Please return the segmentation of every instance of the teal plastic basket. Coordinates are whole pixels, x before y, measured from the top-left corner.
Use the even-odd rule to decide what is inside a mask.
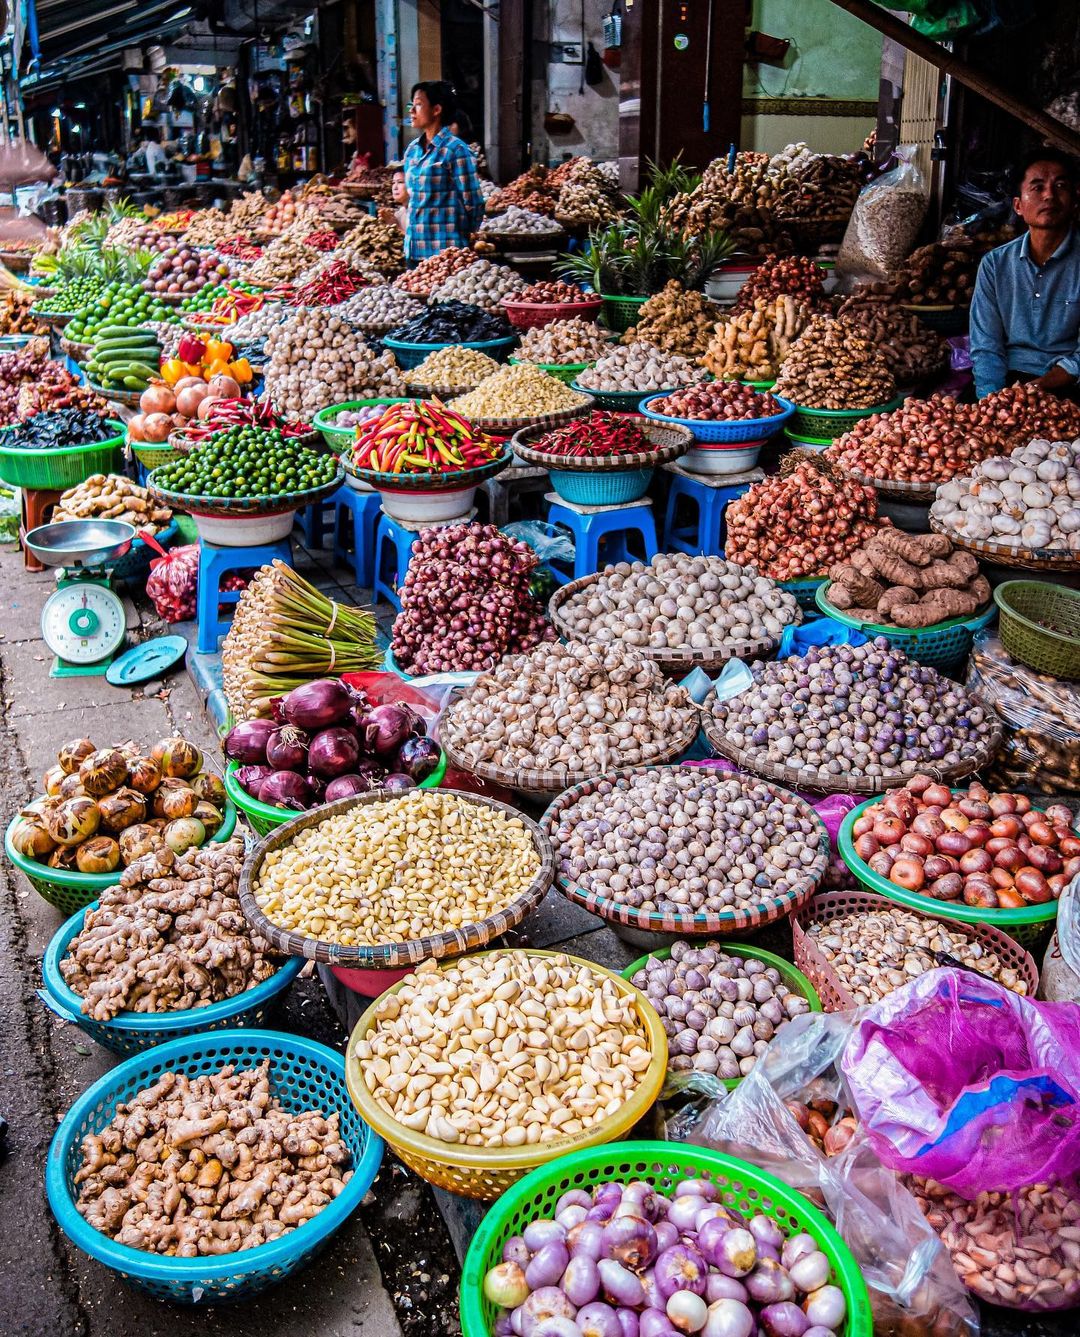
[[[536,1168],[506,1191],[488,1211],[473,1238],[463,1264],[460,1288],[460,1314],[463,1337],[493,1337],[498,1310],[483,1294],[483,1279],[490,1268],[501,1261],[503,1244],[536,1218],[552,1216],[557,1198],[570,1189],[590,1190],[607,1180],[625,1183],[642,1180],[665,1192],[683,1179],[706,1179],[717,1187],[717,1202],[750,1215],[763,1214],[772,1217],[786,1234],[810,1233],[830,1263],[831,1281],[843,1290],[848,1314],[836,1337],[871,1337],[873,1325],[869,1294],[856,1260],[830,1221],[803,1196],[768,1173],[748,1163],[707,1148],[681,1142],[614,1142],[567,1155]]]
[[[397,340],[387,336],[382,339],[383,346],[393,353],[400,367],[404,369],[410,369],[419,365],[431,353],[447,347],[458,347],[480,350],[498,362],[505,362],[511,349],[518,343],[517,336],[512,335],[491,340],[481,341],[456,341],[433,343],[410,343]]]
[[[114,578],[131,583],[137,583],[143,581],[149,573],[151,561],[160,555],[141,539],[136,537],[127,553],[111,563],[107,563],[111,568]],[[154,537],[160,546],[167,548],[177,537],[180,531],[176,519]]]
[[[620,471],[575,471],[549,470],[549,477],[557,496],[570,503],[584,505],[612,505],[640,500],[647,492],[654,470],[650,467]]]
[[[965,618],[953,618],[927,628],[904,629],[861,621],[834,607],[827,598],[827,583],[818,586],[815,595],[815,603],[820,612],[845,626],[861,631],[870,638],[882,636],[912,659],[945,672],[962,666],[970,652],[975,634],[990,625],[997,615],[997,608],[992,605],[981,613]]]
[[[249,1298],[292,1275],[312,1259],[359,1206],[379,1171],[385,1146],[354,1110],[347,1090],[343,1056],[318,1043],[297,1036],[257,1029],[220,1031],[171,1041],[128,1059],[104,1075],[79,1098],[65,1116],[50,1145],[46,1169],[46,1189],[50,1206],[62,1231],[74,1245],[122,1279],[162,1300],[185,1304],[212,1304]],[[74,1177],[80,1165],[82,1138],[100,1132],[111,1120],[119,1103],[128,1102],[170,1070],[192,1076],[215,1072],[228,1063],[246,1070],[269,1059],[272,1094],[290,1111],[315,1108],[340,1115],[341,1140],[351,1152],[353,1173],[342,1192],[309,1221],[270,1243],[228,1255],[187,1258],[154,1254],[117,1243],[90,1225],[77,1210]]]
[[[60,967],[74,937],[82,930],[86,914],[97,907],[96,902],[69,918],[51,938],[42,963],[44,989],[39,995],[48,1007],[64,1020],[75,1023],[102,1047],[123,1055],[131,1055],[165,1042],[205,1032],[233,1027],[258,1027],[264,1023],[270,1010],[291,986],[304,964],[302,958],[287,958],[272,977],[233,997],[202,1007],[164,1013],[122,1012],[110,1021],[102,1022],[87,1016],[81,1010],[83,999],[64,980]]]
[[[0,430],[0,478],[9,485],[32,489],[64,490],[78,485],[93,474],[116,472],[120,467],[126,430],[122,422],[105,420],[115,434],[108,439],[79,446],[37,450],[4,446],[5,434],[14,430],[15,423]]]
[[[816,613],[817,609],[816,597],[818,590],[827,583],[827,577],[809,577],[779,582],[781,588],[787,591],[795,596],[800,608],[805,612],[812,611]]]

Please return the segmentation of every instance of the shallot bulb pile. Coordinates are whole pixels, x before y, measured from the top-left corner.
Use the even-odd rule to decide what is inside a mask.
[[[572,1188],[556,1201],[552,1217],[535,1219],[503,1245],[502,1260],[484,1277],[484,1296],[501,1310],[494,1327],[496,1337],[677,1337],[684,1333],[711,1337],[833,1337],[844,1325],[848,1311],[842,1289],[832,1282],[829,1259],[808,1233],[786,1235],[778,1221],[762,1213],[748,1217],[718,1201],[717,1188],[706,1179],[685,1179],[665,1193],[644,1182],[603,1182],[592,1191]]]

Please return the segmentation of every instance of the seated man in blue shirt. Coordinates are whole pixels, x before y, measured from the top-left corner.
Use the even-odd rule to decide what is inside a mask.
[[[974,289],[970,321],[970,344],[977,398],[982,397],[1011,383],[1033,380],[1046,391],[1073,396],[1080,374],[1080,237],[1073,225],[1076,200],[1076,168],[1069,158],[1050,148],[1032,152],[1019,168],[1014,209],[1027,226],[1026,234],[989,252],[981,262]]]

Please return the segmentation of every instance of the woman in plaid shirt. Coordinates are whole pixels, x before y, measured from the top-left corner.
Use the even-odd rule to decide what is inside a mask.
[[[451,246],[468,247],[470,234],[478,227],[484,212],[484,201],[474,160],[468,146],[449,131],[448,124],[454,115],[453,90],[445,81],[424,81],[413,86],[410,122],[421,134],[406,150],[404,162],[409,201],[405,248],[407,259],[414,264]]]

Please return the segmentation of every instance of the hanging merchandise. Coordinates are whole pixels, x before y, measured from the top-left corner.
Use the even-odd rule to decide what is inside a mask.
[[[593,45],[590,41],[587,45],[587,51],[584,70],[584,77],[585,83],[591,86],[596,86],[603,82],[603,61]]]

